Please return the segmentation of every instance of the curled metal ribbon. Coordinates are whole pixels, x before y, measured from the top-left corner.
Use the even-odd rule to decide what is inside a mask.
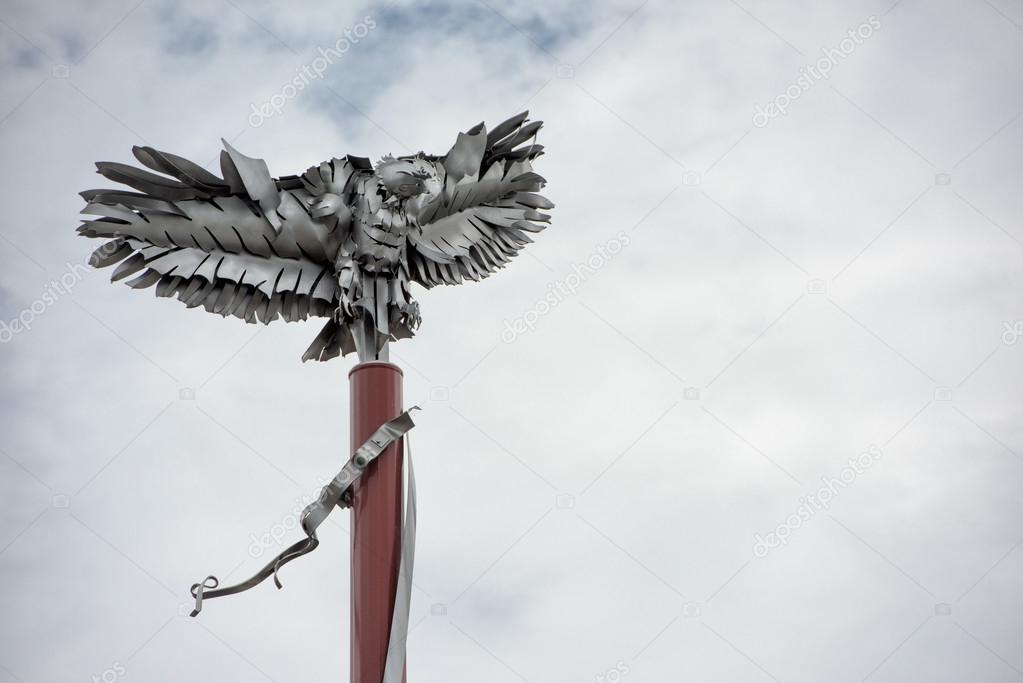
[[[190,616],[195,617],[201,612],[203,600],[239,593],[252,588],[272,575],[277,589],[283,588],[278,576],[279,569],[287,563],[312,551],[320,544],[315,531],[335,507],[348,507],[351,499],[346,496],[352,485],[363,473],[368,465],[393,443],[402,437],[415,426],[410,415],[411,410],[416,410],[419,406],[414,406],[397,417],[381,425],[355,452],[338,473],[321,491],[317,500],[305,508],[301,517],[301,526],[307,537],[289,546],[248,580],[233,585],[220,588],[218,579],[212,574],[201,582],[191,585],[190,592],[197,602]],[[413,507],[412,518],[414,527],[414,494],[411,488]],[[402,563],[404,568],[405,559],[403,550]]]
[[[408,440],[405,460],[407,481],[407,494],[399,571],[384,671],[383,683],[400,683],[404,682],[407,641],[416,537],[416,491],[410,440]]]

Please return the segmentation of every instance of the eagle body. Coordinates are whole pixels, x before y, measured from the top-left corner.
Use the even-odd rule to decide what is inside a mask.
[[[388,341],[411,337],[420,323],[419,307],[410,294],[413,281],[426,288],[482,279],[506,264],[551,218],[543,212],[554,205],[538,193],[546,181],[532,170],[532,163],[544,150],[534,141],[541,122],[527,123],[525,112],[488,131],[482,123],[459,136],[453,147],[443,157],[420,154],[384,158],[374,165],[366,157],[334,157],[297,175],[272,177],[264,160],[244,156],[225,141],[220,160],[222,178],[181,157],[147,147],[134,147],[133,153],[146,169],[110,162],[97,162],[98,173],[131,189],[86,190],[80,235],[108,240],[94,252],[89,262],[96,267],[115,266],[111,280],[124,280],[135,289],[155,286],[157,296],[175,297],[189,307],[265,325],[279,318],[289,322],[320,316],[328,319],[302,360],[325,360],[355,351],[364,360],[373,359]]]

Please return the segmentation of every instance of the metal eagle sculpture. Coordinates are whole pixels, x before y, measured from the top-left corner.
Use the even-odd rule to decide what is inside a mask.
[[[111,281],[136,276],[126,283],[137,290],[155,285],[157,297],[175,296],[188,307],[265,324],[280,318],[292,323],[313,316],[330,318],[302,358],[324,361],[356,350],[361,361],[379,358],[388,341],[411,337],[420,323],[419,305],[411,297],[410,282],[428,288],[482,279],[506,264],[549,220],[552,203],[538,193],[546,181],[532,170],[532,161],[544,152],[535,137],[543,122],[528,122],[526,111],[487,131],[483,122],[461,134],[446,155],[385,156],[375,165],[361,156],[334,157],[298,175],[273,178],[264,160],[246,157],[225,141],[220,157],[222,178],[181,157],[148,147],[133,147],[134,157],[153,172],[114,162],[97,162],[98,174],[136,190],[90,190],[80,193],[87,203],[81,213],[98,218],[84,220],[77,232],[86,237],[110,239],[89,258],[95,268],[116,265]]]

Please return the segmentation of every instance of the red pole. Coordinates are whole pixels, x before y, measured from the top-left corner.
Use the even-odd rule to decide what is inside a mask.
[[[386,449],[367,469],[353,487],[351,567],[351,683],[382,683],[400,562],[403,490],[402,444],[400,440]],[[383,423],[399,415],[403,410],[401,368],[386,362],[371,361],[358,364],[350,372],[351,440],[350,454],[359,446]]]

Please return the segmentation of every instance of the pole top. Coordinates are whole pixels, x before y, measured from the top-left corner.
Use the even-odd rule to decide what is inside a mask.
[[[394,370],[401,376],[403,376],[403,372],[400,367],[392,363],[384,361],[367,361],[359,363],[352,367],[348,374],[349,378],[355,373],[364,369],[379,368],[385,368]]]

